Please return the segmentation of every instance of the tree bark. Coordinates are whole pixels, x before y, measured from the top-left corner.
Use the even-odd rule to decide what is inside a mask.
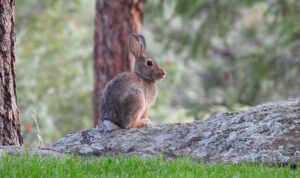
[[[95,25],[96,27],[94,39],[95,43],[94,50],[94,79],[95,77],[94,86],[93,107],[94,113],[94,126],[99,127],[100,99],[101,95],[106,83],[121,72],[127,72],[132,70],[132,61],[129,55],[128,48],[128,35],[133,32],[140,32],[143,18],[143,8],[145,0],[97,0],[96,7],[96,14]]]
[[[15,75],[15,29],[14,25],[15,21],[14,15],[15,9],[15,0],[0,0],[0,64],[0,145],[23,145],[23,140],[20,132],[19,113],[17,105]]]

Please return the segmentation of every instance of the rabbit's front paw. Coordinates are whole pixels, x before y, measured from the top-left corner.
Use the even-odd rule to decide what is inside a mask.
[[[132,128],[136,128],[147,127],[152,125],[151,121],[147,118],[146,119],[144,118],[142,119],[138,119],[134,121],[130,127]]]
[[[148,128],[148,126],[152,126],[153,125],[151,121],[149,119],[145,119],[145,124]]]

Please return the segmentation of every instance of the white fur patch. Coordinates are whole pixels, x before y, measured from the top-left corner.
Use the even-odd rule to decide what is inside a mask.
[[[108,120],[104,120],[102,123],[103,127],[105,131],[111,131],[120,129],[121,128],[112,122]]]

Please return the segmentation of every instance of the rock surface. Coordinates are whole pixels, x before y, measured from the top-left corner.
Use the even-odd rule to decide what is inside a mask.
[[[119,154],[128,155],[150,156],[161,155],[169,157],[187,156],[205,163],[228,162],[238,163],[241,162],[255,162],[288,164],[295,164],[300,162],[300,98],[285,101],[262,104],[244,111],[236,112],[218,113],[211,116],[207,120],[181,124],[168,124],[139,129],[133,129],[121,130],[110,132],[105,132],[101,129],[94,128],[72,133],[52,144],[48,145],[46,149],[64,153],[69,153],[93,155],[97,156],[102,155],[115,155]]]
[[[22,153],[33,155],[38,155],[42,157],[51,156],[55,157],[59,157],[66,156],[65,154],[50,150],[37,148],[24,148],[20,146],[0,146],[0,158],[5,155],[11,155],[24,154]]]
[[[20,153],[25,150],[33,154],[59,156],[70,153],[74,154],[99,156],[102,155],[138,155],[142,157],[162,155],[168,158],[174,158],[180,156],[187,156],[205,163],[232,162],[232,163],[249,162],[255,162],[281,164],[295,164],[300,163],[300,98],[286,101],[262,104],[244,111],[236,112],[218,113],[213,115],[205,121],[198,121],[190,123],[180,124],[168,124],[139,129],[129,129],[110,132],[105,132],[101,129],[94,128],[72,133],[42,149],[34,148],[31,149],[18,147],[0,147],[0,157],[6,153],[10,154]]]

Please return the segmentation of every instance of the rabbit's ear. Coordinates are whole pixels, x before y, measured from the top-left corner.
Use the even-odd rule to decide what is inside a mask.
[[[129,35],[129,48],[132,54],[136,57],[138,57],[142,55],[142,45],[139,39],[140,39],[138,35],[133,33]]]
[[[143,35],[138,34],[139,42],[140,40],[141,49],[141,53],[144,54],[146,53],[146,43],[145,39]]]

